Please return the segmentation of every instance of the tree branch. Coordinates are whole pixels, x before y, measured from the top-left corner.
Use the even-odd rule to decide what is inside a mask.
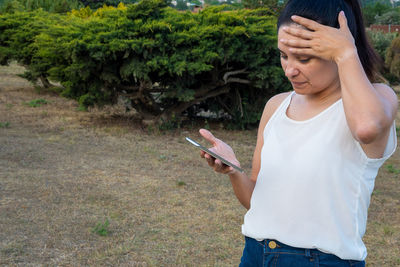
[[[251,82],[251,81],[243,79],[237,78],[230,78],[225,81],[226,85],[228,83],[235,83],[250,84]]]
[[[228,83],[228,79],[230,76],[239,74],[248,73],[246,68],[244,69],[238,70],[227,72],[224,74],[223,79],[226,85]],[[232,77],[231,79],[233,79]]]

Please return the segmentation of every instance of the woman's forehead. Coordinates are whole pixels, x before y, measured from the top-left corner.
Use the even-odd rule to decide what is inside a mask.
[[[278,33],[278,37],[277,44],[279,50],[284,51],[288,50],[289,47],[285,44],[280,41],[282,39],[300,40],[302,40],[301,38],[297,37],[294,36],[287,33],[281,29],[280,29]]]

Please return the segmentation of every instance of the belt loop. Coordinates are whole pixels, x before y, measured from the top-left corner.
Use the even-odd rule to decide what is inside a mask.
[[[310,249],[305,249],[305,256],[307,257],[311,257]]]
[[[263,243],[264,255],[266,252],[267,240],[265,239],[264,238]]]

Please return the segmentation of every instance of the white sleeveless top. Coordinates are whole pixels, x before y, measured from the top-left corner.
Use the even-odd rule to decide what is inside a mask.
[[[296,121],[287,117],[286,112],[294,92],[292,92],[281,104],[272,116],[264,129],[264,143],[261,153],[261,166],[251,199],[250,208],[243,219],[242,234],[259,240],[266,239],[274,239],[291,246],[305,248],[315,248],[324,252],[334,254],[343,259],[364,260],[367,254],[362,238],[366,230],[367,212],[374,183],[379,167],[393,154],[397,145],[395,124],[393,124],[383,157],[379,159],[368,158],[360,145],[353,137],[347,123],[341,99],[313,118],[303,121]]]

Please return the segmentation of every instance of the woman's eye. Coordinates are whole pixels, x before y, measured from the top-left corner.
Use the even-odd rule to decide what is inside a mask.
[[[287,56],[282,54],[279,56],[283,59],[287,59]]]
[[[309,62],[310,58],[305,58],[304,59],[300,59],[298,60],[302,63],[306,63]]]

